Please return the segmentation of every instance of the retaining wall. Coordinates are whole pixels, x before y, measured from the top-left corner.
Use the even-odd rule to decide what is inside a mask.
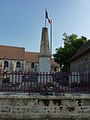
[[[0,95],[0,120],[90,120],[90,95],[76,95],[54,96],[38,96],[40,95],[34,96],[25,95],[21,94],[23,95]]]

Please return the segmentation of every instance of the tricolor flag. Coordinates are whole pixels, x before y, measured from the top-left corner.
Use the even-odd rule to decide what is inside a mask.
[[[51,21],[48,15],[47,9],[46,11],[46,18],[47,18],[49,23],[51,24]]]
[[[45,8],[45,28],[46,26],[46,20],[47,18],[50,25],[50,51],[52,56],[52,21],[49,17],[47,10]]]

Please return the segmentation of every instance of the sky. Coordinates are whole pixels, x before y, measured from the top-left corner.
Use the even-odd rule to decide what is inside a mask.
[[[0,0],[0,45],[6,45],[11,46],[24,47],[26,51],[35,52],[40,52],[40,46],[42,27],[44,27],[45,25],[45,7],[47,7],[48,14],[50,18],[51,20],[52,18],[52,48],[53,53],[55,53],[55,49],[61,46],[63,46],[63,33],[67,33],[69,35],[73,33],[73,34],[77,34],[80,38],[80,36],[84,36],[88,38],[89,40],[90,36],[90,0]],[[49,39],[50,37],[50,25],[47,20],[47,22],[46,24],[48,29],[49,35]]]

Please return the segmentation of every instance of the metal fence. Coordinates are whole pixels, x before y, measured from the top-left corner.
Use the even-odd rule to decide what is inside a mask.
[[[27,92],[31,93],[31,92],[35,93],[39,93],[44,95],[46,94],[50,94],[54,93],[52,94],[65,93],[90,93],[90,73],[28,73],[18,72],[14,72],[10,73],[4,72],[5,73],[0,73],[0,91],[3,92]]]

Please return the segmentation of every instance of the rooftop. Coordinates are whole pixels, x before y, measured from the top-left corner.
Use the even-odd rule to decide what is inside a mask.
[[[17,47],[8,46],[0,45],[0,58],[11,59],[20,60],[24,60],[24,56],[25,48]]]
[[[31,52],[25,51],[25,48],[21,47],[8,46],[0,45],[0,58],[3,59],[18,60],[22,60],[27,62],[27,63],[31,62],[35,63],[39,63],[39,59],[40,53],[36,52]],[[53,58],[52,57],[51,64],[51,65],[55,67],[59,67],[59,64],[55,62]]]

